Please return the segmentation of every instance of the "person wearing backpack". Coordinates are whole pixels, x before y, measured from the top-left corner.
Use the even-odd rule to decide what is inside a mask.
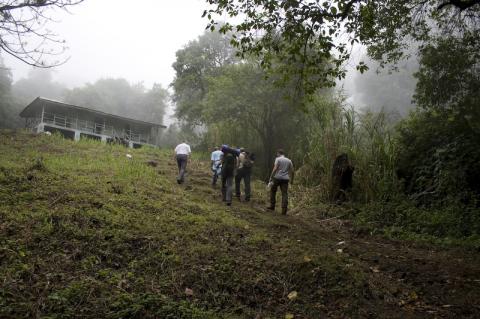
[[[254,162],[254,153],[246,152],[242,147],[238,158],[238,162],[237,173],[235,177],[235,186],[236,196],[240,201],[241,195],[241,182],[243,178],[244,183],[245,201],[250,201],[251,195],[251,187],[250,185],[252,169]]]
[[[224,152],[222,159],[221,177],[222,185],[221,192],[222,190],[222,197],[227,206],[230,206],[232,202],[232,191],[233,181],[235,174],[235,170],[237,163],[237,159],[235,155],[230,152]]]

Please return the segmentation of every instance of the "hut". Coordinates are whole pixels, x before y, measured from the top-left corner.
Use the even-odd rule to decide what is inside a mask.
[[[107,113],[89,108],[65,103],[40,97],[36,97],[19,115],[25,119],[25,126],[28,130],[39,133],[42,132],[57,132],[66,137],[77,141],[83,138],[88,138],[110,143],[113,142],[120,142],[132,148],[137,148],[143,145],[157,145],[161,130],[166,128],[164,125],[138,120]]]

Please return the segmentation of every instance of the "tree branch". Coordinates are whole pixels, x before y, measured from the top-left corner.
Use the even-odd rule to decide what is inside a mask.
[[[0,12],[5,12],[23,8],[26,7],[34,8],[38,8],[52,6],[63,8],[67,6],[72,6],[80,3],[84,1],[85,0],[79,0],[73,1],[65,0],[43,1],[38,0],[40,1],[35,2],[27,1],[14,5],[5,5],[0,7]]]
[[[43,60],[47,56],[57,56],[63,54],[66,49],[64,46],[55,49],[45,50],[44,48],[49,44],[53,44],[60,47],[64,42],[53,33],[46,28],[47,22],[55,22],[47,14],[49,8],[59,8],[68,12],[66,7],[81,4],[84,0],[11,0],[9,1],[1,1],[0,6],[0,45],[0,51],[3,51],[12,56],[25,63],[33,66],[45,68],[57,66],[65,63],[68,59],[61,59],[61,61],[47,62]]]
[[[450,0],[450,1],[442,3],[442,4],[438,6],[437,10],[441,10],[446,7],[449,6],[453,6],[457,7],[461,11],[463,11],[472,7],[480,4],[480,0]]]

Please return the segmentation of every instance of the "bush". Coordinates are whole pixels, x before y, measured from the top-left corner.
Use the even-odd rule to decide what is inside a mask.
[[[460,119],[450,118],[448,112],[418,111],[400,124],[399,131],[398,175],[403,179],[406,193],[420,205],[443,205],[452,204],[453,201],[463,205],[478,207],[480,195],[480,136],[468,128]]]

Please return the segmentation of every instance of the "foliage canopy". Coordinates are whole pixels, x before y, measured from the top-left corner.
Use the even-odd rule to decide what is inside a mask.
[[[27,64],[38,67],[50,67],[62,64],[66,61],[65,59],[46,61],[45,57],[59,57],[66,51],[65,42],[54,33],[46,28],[47,23],[54,21],[49,16],[49,12],[53,9],[66,9],[71,6],[81,3],[84,0],[7,0],[0,2],[0,52],[4,52]]]
[[[208,28],[214,30],[220,17],[228,16],[242,21],[237,24],[228,22],[219,27],[222,32],[235,32],[232,42],[239,50],[241,56],[252,53],[259,56],[264,67],[269,68],[275,56],[281,56],[290,65],[302,65],[300,73],[305,79],[310,75],[322,75],[317,81],[310,79],[304,83],[307,93],[312,93],[320,86],[325,84],[334,85],[336,78],[345,78],[344,63],[350,58],[351,48],[356,43],[367,45],[370,55],[383,62],[396,62],[403,57],[405,49],[412,40],[425,43],[440,34],[449,33],[463,34],[467,29],[474,33],[479,30],[480,10],[480,1],[476,0],[465,1],[445,0],[382,1],[372,0],[331,0],[321,1],[299,0],[260,0],[256,1],[242,0],[205,0],[213,7],[203,12],[209,21]],[[368,67],[362,62],[358,62],[357,70],[364,71]],[[326,61],[330,67],[325,68]]]
[[[132,85],[127,80],[120,78],[117,79],[111,78],[97,80],[96,82],[87,84],[83,87],[75,88],[66,92],[64,100],[69,103],[91,107],[107,112],[137,119],[161,124],[167,106],[168,92],[158,84],[154,84],[151,89],[146,89],[141,83]]]

